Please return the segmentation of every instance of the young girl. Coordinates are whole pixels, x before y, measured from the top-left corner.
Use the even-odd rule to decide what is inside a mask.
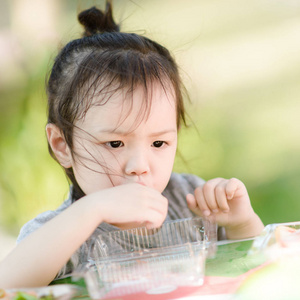
[[[177,133],[185,118],[181,82],[176,64],[167,49],[147,38],[135,34],[121,33],[112,18],[111,4],[108,2],[104,13],[94,7],[79,14],[79,20],[85,29],[83,38],[72,41],[65,46],[57,56],[48,81],[48,122],[46,129],[50,153],[65,170],[72,184],[69,197],[57,210],[43,213],[22,228],[16,248],[0,265],[0,286],[4,288],[41,286],[49,284],[54,278],[71,272],[78,263],[78,248],[93,234],[118,228],[125,229],[141,226],[149,228],[161,226],[164,221],[195,216],[213,217],[216,222],[225,229],[227,239],[234,239],[252,237],[259,234],[263,228],[263,224],[253,210],[244,184],[240,180],[216,178],[207,182],[193,175],[172,173],[177,144]]]

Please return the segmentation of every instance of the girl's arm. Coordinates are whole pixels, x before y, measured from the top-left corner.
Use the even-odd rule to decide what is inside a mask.
[[[229,239],[239,239],[257,236],[260,234],[264,227],[262,222],[253,209],[245,186],[240,180],[233,178],[229,180],[221,178],[216,178],[206,182],[204,185],[195,189],[194,195],[190,194],[187,195],[187,200],[189,208],[195,213],[215,221],[219,226],[224,226],[226,230],[226,234]]]
[[[48,285],[55,277],[58,272],[82,243],[86,241],[100,223],[105,222],[117,224],[127,224],[131,222],[135,223],[144,224],[149,227],[159,227],[163,222],[166,216],[168,203],[166,198],[156,191],[138,184],[128,184],[104,190],[86,196],[72,204],[71,206],[20,242],[16,247],[0,264],[0,287],[5,288],[34,287]]]

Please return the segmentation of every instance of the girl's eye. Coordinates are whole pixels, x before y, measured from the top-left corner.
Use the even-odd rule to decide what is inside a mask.
[[[166,143],[163,141],[155,141],[154,143],[153,141],[153,146],[157,148],[163,147],[162,146]]]
[[[123,142],[121,141],[112,141],[105,143],[112,148],[118,148],[124,146]]]

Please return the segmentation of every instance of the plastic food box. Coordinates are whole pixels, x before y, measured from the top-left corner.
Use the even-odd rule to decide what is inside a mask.
[[[116,297],[128,294],[151,290],[152,292],[172,286],[179,286],[202,285],[204,276],[206,258],[215,255],[217,235],[217,225],[199,217],[166,222],[159,228],[148,230],[144,227],[109,232],[98,236],[88,241],[86,252],[87,252],[86,261],[75,277],[84,277],[90,297],[94,299]]]
[[[277,258],[283,255],[288,254],[300,254],[300,222],[290,222],[286,223],[276,223],[267,225],[259,236],[254,239],[252,246],[249,252],[250,255],[255,254],[265,254],[269,258]]]

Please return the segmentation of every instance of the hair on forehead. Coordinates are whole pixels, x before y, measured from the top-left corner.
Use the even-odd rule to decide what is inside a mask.
[[[133,106],[133,93],[138,89],[143,89],[143,96],[140,100],[140,111],[136,123],[137,125],[149,116],[151,109],[153,88],[161,88],[166,95],[175,94],[171,81],[166,72],[157,65],[157,61],[155,57],[147,57],[133,53],[120,52],[115,54],[116,60],[111,59],[111,53],[102,53],[92,52],[83,60],[77,69],[77,73],[74,78],[75,83],[77,77],[81,82],[80,86],[76,84],[71,88],[76,91],[77,103],[77,120],[85,117],[87,112],[91,106],[101,106],[110,101],[111,97],[122,94],[123,99],[122,108],[125,113],[121,118],[120,123],[122,123],[130,113]],[[102,62],[100,67],[98,62]]]

